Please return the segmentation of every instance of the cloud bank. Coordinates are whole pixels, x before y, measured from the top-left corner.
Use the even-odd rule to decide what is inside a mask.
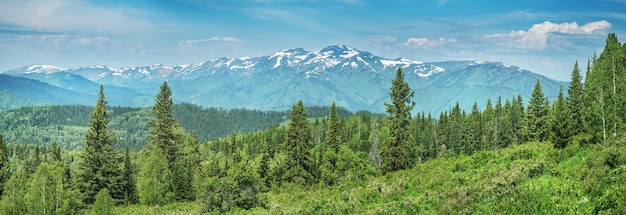
[[[603,33],[612,27],[612,24],[604,20],[592,22],[579,26],[576,22],[566,23],[554,23],[547,21],[538,24],[534,24],[528,31],[521,30],[513,31],[507,34],[494,34],[486,36],[489,38],[498,38],[507,39],[512,38],[515,45],[522,48],[535,49],[544,49],[547,45],[547,38],[553,33],[557,33],[573,35],[590,35],[596,33]]]

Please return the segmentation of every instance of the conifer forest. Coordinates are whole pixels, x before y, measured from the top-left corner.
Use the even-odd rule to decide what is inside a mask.
[[[351,112],[333,103],[326,107],[306,106],[306,99],[300,100],[288,111],[207,108],[185,103],[175,104],[167,81],[161,85],[150,109],[108,106],[106,88],[101,86],[94,106],[71,105],[28,107],[0,112],[0,214],[357,214],[626,214],[626,43],[620,43],[615,34],[609,34],[603,51],[582,62],[572,62],[570,85],[562,86],[556,99],[550,99],[542,92],[542,84],[538,79],[529,98],[518,96],[475,102],[470,110],[461,109],[460,104],[440,113],[414,112],[415,101],[420,99],[410,87],[401,68],[397,68],[385,107],[386,113]]]

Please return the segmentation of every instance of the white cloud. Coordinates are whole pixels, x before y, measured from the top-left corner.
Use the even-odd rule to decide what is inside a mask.
[[[434,40],[430,40],[427,38],[421,38],[411,37],[413,38],[408,38],[406,42],[402,43],[402,45],[415,48],[432,48],[437,46],[442,45],[448,42],[455,42],[458,40],[454,39],[449,39],[441,38]]]
[[[193,45],[197,43],[203,43],[213,41],[233,42],[239,42],[243,41],[243,40],[232,37],[211,37],[209,38],[200,39],[188,40],[182,40],[178,42],[178,45],[182,47],[187,47]]]
[[[144,20],[138,19],[131,15],[141,14],[146,12],[125,8],[109,8],[96,6],[84,1],[64,0],[48,0],[44,1],[34,0],[5,0],[0,2],[0,23],[3,23],[16,26],[30,30],[64,32],[86,32],[114,33],[140,32],[150,30],[159,30],[156,26]]]
[[[98,46],[102,46],[110,44],[110,38],[103,36],[88,37],[82,36],[77,36],[69,34],[45,34],[41,35],[22,35],[17,38],[23,42],[34,42],[38,44],[44,45],[52,45],[66,47],[77,47]]]
[[[576,22],[566,23],[561,23],[559,24],[546,21],[542,23],[533,25],[528,31],[520,30],[514,30],[507,34],[494,34],[485,36],[488,38],[514,39],[515,45],[522,48],[535,49],[544,49],[547,45],[547,38],[553,33],[558,33],[574,35],[590,35],[599,32],[603,32],[613,26],[610,23],[604,20],[592,22],[579,26]]]
[[[395,43],[397,40],[397,38],[392,36],[371,36],[370,38],[369,36],[369,41],[379,43]]]

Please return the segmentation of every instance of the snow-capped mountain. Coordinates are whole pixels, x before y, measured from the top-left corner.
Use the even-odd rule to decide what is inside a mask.
[[[157,64],[149,66],[114,68],[103,66],[91,66],[76,68],[63,68],[46,65],[31,65],[4,72],[4,74],[38,80],[63,89],[97,93],[97,86],[105,84],[105,93],[111,102],[117,105],[140,106],[149,105],[160,84],[167,80],[172,88],[175,100],[179,102],[189,102],[207,106],[231,108],[276,109],[288,109],[298,100],[302,99],[305,105],[330,105],[334,100],[339,105],[355,111],[363,109],[378,112],[384,112],[384,102],[388,101],[388,93],[397,68],[401,68],[405,72],[407,81],[416,92],[416,111],[431,111],[435,113],[450,107],[459,101],[463,107],[469,108],[474,101],[484,104],[487,99],[494,99],[500,96],[507,99],[519,94],[528,97],[538,77],[544,86],[544,92],[549,96],[555,96],[561,83],[516,67],[495,62],[455,61],[427,63],[400,58],[388,59],[344,45],[335,45],[314,51],[309,51],[299,48],[281,50],[266,56],[257,57],[221,58],[189,65],[168,66]]]

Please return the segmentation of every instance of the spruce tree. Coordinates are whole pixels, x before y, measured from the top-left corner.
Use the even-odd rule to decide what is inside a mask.
[[[546,140],[548,133],[548,122],[549,100],[543,95],[541,84],[538,78],[531,95],[525,116],[525,124],[523,128],[524,138],[527,141],[542,141]]]
[[[313,171],[312,167],[313,165],[310,150],[312,147],[312,139],[310,126],[306,118],[307,112],[301,100],[294,105],[290,115],[290,121],[286,131],[286,137],[285,141],[282,145],[282,151],[288,158],[286,161],[286,166],[289,167],[285,172],[282,177],[284,181],[293,182],[300,185],[311,184],[313,183]]]
[[[516,99],[514,96],[511,103],[511,107],[508,114],[508,117],[511,124],[511,130],[513,138],[513,143],[518,144],[523,143],[522,130],[524,122],[524,108],[523,101],[521,95],[518,95]]]
[[[320,152],[320,157],[319,161],[321,164],[318,168],[320,172],[321,180],[322,184],[331,185],[336,182],[337,176],[337,162],[339,153],[340,143],[341,138],[339,120],[337,115],[335,102],[333,102],[329,113],[327,135],[328,151]]]
[[[555,102],[550,112],[549,131],[550,131],[549,138],[556,148],[565,148],[569,140],[570,134],[569,125],[570,113],[567,106],[567,103],[563,95],[562,85],[559,91],[558,99]]]
[[[328,145],[331,149],[335,151],[335,155],[339,153],[339,147],[341,139],[340,138],[340,133],[339,120],[337,114],[335,102],[333,102],[331,106],[330,113],[328,120],[328,130],[327,139]]]
[[[149,139],[150,143],[160,148],[171,166],[175,161],[178,147],[177,144],[182,137],[173,131],[180,126],[173,116],[173,107],[172,92],[166,81],[161,85],[160,90],[155,99],[155,103],[152,108],[152,111],[155,117],[149,121],[150,129]]]
[[[583,124],[582,120],[583,108],[583,90],[582,77],[580,74],[580,70],[578,65],[578,61],[576,61],[573,68],[571,76],[571,80],[568,88],[567,105],[569,112],[568,126],[569,126],[568,130],[570,131],[572,136],[580,134],[583,132]]]
[[[494,121],[495,113],[491,99],[488,99],[485,109],[481,115],[481,126],[483,129],[480,149],[483,150],[488,149],[493,147],[494,135],[495,129],[495,125]]]
[[[10,164],[8,156],[8,152],[6,147],[6,143],[4,141],[2,134],[0,134],[0,195],[1,197],[3,193],[5,188],[5,184],[10,178],[10,174],[9,170]]]
[[[483,129],[484,129],[482,124],[483,120],[481,120],[481,112],[476,102],[473,103],[472,109],[468,118],[469,126],[468,124],[467,141],[467,150],[468,148],[467,154],[472,154],[480,149],[481,144],[481,140],[483,133]]]
[[[177,198],[183,198],[181,200],[189,198],[195,195],[188,195],[188,181],[186,181],[186,169],[180,169],[180,167],[184,161],[182,157],[182,150],[184,146],[184,138],[185,134],[177,121],[173,116],[173,105],[172,92],[166,81],[161,85],[160,90],[155,99],[155,103],[152,108],[154,118],[149,121],[150,128],[149,135],[150,144],[159,148],[167,161],[167,166],[172,175],[169,179]]]
[[[587,118],[589,124],[588,128],[595,130],[590,133],[596,136],[601,136],[604,142],[610,137],[616,137],[618,132],[624,131],[624,119],[626,115],[626,95],[622,92],[626,91],[626,55],[622,47],[615,34],[612,33],[607,36],[605,48],[598,58],[594,61],[592,71],[587,77],[584,90],[586,95],[585,102],[587,107],[586,111],[591,111],[596,113],[589,113]],[[597,126],[601,128],[601,135],[598,134]]]
[[[126,148],[124,160],[124,165],[123,180],[125,203],[128,205],[132,204],[137,202],[136,185],[134,168],[133,167],[131,161],[129,149],[129,145],[127,144],[126,143]],[[108,190],[107,193],[108,195]]]
[[[410,168],[412,164],[410,156],[410,142],[412,139],[409,127],[410,126],[411,114],[410,112],[415,105],[411,100],[414,95],[414,91],[411,90],[407,82],[405,82],[403,71],[399,67],[396,71],[396,77],[392,80],[391,93],[390,91],[391,104],[385,102],[386,111],[389,115],[387,122],[391,132],[391,140],[382,148],[381,155],[383,162],[383,172],[390,172]]]
[[[106,108],[107,103],[103,92],[104,88],[101,84],[97,102],[91,115],[91,119],[88,125],[88,130],[85,136],[85,145],[82,154],[82,161],[79,165],[78,179],[78,187],[83,196],[83,202],[89,204],[94,203],[96,194],[102,189],[107,188],[114,199],[123,200],[124,196],[121,180],[122,178],[122,173],[119,168],[121,158],[114,146],[115,137],[112,131],[108,128],[109,118],[109,114]]]

